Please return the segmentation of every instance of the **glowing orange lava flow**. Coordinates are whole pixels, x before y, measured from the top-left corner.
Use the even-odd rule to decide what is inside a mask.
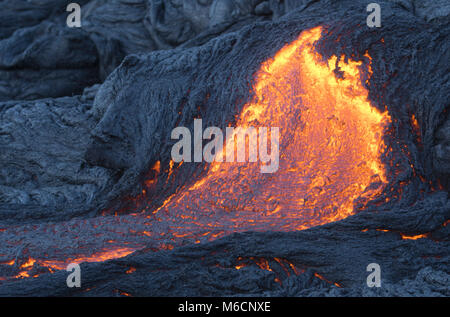
[[[101,262],[113,259],[121,258],[126,256],[134,252],[137,248],[118,248],[96,253],[89,256],[82,256],[78,258],[69,258],[64,261],[60,261],[38,260],[30,258],[23,264],[20,267],[21,271],[13,278],[27,278],[31,276],[30,273],[36,263],[43,267],[47,267],[53,274],[53,270],[63,270],[67,268],[68,264],[72,263],[95,262]],[[14,260],[4,263],[0,263],[1,264],[6,264],[11,266],[15,264]],[[38,273],[33,275],[34,278],[41,275]],[[0,281],[8,279],[4,277],[0,277]]]
[[[59,270],[67,269],[66,268],[69,263],[73,263],[96,262],[101,262],[113,259],[121,258],[126,256],[134,252],[136,250],[133,248],[127,248],[123,247],[95,253],[89,256],[82,256],[77,258],[71,259],[66,259],[66,261],[39,261],[39,264],[43,266],[48,267]]]
[[[383,136],[391,120],[387,112],[382,113],[370,104],[367,91],[362,84],[362,63],[349,60],[338,65],[344,77],[335,75],[337,57],[333,56],[326,63],[314,49],[314,42],[320,39],[322,29],[318,27],[301,33],[297,40],[281,49],[274,57],[263,63],[255,76],[252,98],[237,117],[235,127],[279,127],[280,145],[279,168],[275,173],[261,174],[260,162],[242,163],[213,162],[204,177],[170,197],[157,210],[113,217],[104,216],[87,220],[32,227],[24,226],[0,231],[11,253],[0,257],[0,265],[14,266],[17,244],[26,244],[31,258],[19,267],[11,278],[35,277],[40,266],[51,270],[64,269],[69,262],[97,262],[126,256],[144,245],[153,250],[171,250],[175,245],[213,240],[233,232],[254,231],[287,231],[300,230],[342,219],[352,214],[356,200],[363,204],[380,194],[387,183],[387,175],[381,158],[386,149]],[[52,248],[50,259],[43,260],[36,257],[46,253],[41,247]],[[73,255],[73,241],[77,241],[79,252]],[[158,161],[153,170],[159,174],[161,165]],[[415,239],[423,236],[403,236],[404,239]],[[258,264],[265,269],[271,268],[264,262]],[[89,248],[91,254],[77,254]],[[118,245],[113,248],[109,244],[117,240]],[[371,76],[370,64],[366,73]]]
[[[362,62],[349,61],[345,64],[343,56],[338,66],[344,77],[338,79],[335,74],[337,56],[332,56],[326,64],[312,46],[320,38],[322,28],[318,27],[302,32],[297,40],[281,49],[274,57],[263,63],[256,75],[253,87],[254,97],[244,107],[236,122],[238,127],[280,127],[280,158],[278,171],[271,174],[261,174],[258,163],[240,163],[214,162],[205,177],[171,198],[158,211],[157,217],[161,220],[167,217],[176,224],[175,230],[186,237],[196,227],[222,229],[220,235],[233,231],[254,230],[300,230],[342,219],[352,214],[355,201],[365,202],[380,194],[387,182],[386,173],[381,157],[386,147],[383,140],[384,133],[391,120],[387,112],[382,113],[368,102],[368,92],[362,84],[361,70]],[[372,75],[369,65],[368,74]]]

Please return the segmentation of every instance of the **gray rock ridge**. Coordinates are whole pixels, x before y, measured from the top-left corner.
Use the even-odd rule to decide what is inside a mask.
[[[51,19],[64,13],[68,2],[64,0],[18,0],[14,1],[0,1],[0,39],[9,38],[15,31],[20,29],[34,26],[46,20]],[[82,6],[90,0],[81,0],[77,2]]]
[[[0,82],[0,100],[30,100],[48,97],[56,98],[81,93],[84,88],[103,81],[120,63],[124,57],[130,54],[172,48],[194,38],[202,32],[217,34],[242,19],[254,16],[253,8],[259,1],[213,1],[207,2],[192,0],[179,2],[152,0],[118,0],[106,1],[102,0],[78,1],[82,9],[82,26],[78,28],[69,28],[66,24],[66,10],[67,1],[47,0],[40,3],[17,1],[13,3],[0,2],[0,8],[5,18],[0,27],[0,47],[5,51],[1,53],[0,71],[5,80]],[[198,39],[197,43],[204,43],[206,39]]]
[[[1,186],[0,184],[1,221],[16,222],[27,221],[42,218],[45,213],[51,218],[57,216],[59,212],[53,209],[63,210],[66,204],[82,205],[86,211],[93,202],[95,197],[106,188],[111,178],[111,172],[101,167],[88,167],[83,157],[88,143],[90,131],[95,127],[95,121],[89,111],[92,105],[92,100],[87,100],[82,96],[76,97],[64,97],[57,99],[43,99],[36,101],[12,101],[0,103],[0,146],[2,150],[0,154],[1,165],[0,172]],[[71,216],[70,206],[66,212],[65,218]],[[34,210],[34,215],[30,216],[27,210]],[[52,213],[48,214],[47,208],[52,209]]]

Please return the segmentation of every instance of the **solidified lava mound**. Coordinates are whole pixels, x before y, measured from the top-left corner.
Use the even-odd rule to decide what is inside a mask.
[[[49,0],[40,6],[34,21],[0,28],[0,100],[0,175],[0,295],[107,296],[209,296],[242,295],[300,296],[411,295],[450,296],[449,199],[450,150],[449,78],[450,6],[443,1],[378,1],[382,9],[382,27],[370,29],[366,24],[368,1],[239,1],[220,11],[216,0],[195,12],[167,1],[112,1],[107,4],[84,0],[86,28],[67,29],[63,13],[50,9],[60,2]],[[279,127],[279,165],[274,173],[260,173],[260,162],[224,162],[224,158],[234,147],[230,140],[222,140],[225,146],[215,151],[215,162],[175,162],[171,156],[173,128],[182,126],[194,131],[199,118],[205,127]],[[67,264],[81,263],[82,288],[66,287]],[[367,288],[367,264],[379,263],[382,274],[382,288]],[[20,1],[0,12],[34,10]],[[263,143],[252,143],[249,135],[247,157]]]

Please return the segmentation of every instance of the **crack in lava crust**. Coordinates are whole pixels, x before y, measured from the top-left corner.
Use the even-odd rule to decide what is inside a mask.
[[[367,91],[362,83],[361,71],[362,62],[349,61],[337,63],[336,55],[325,62],[314,48],[314,42],[320,39],[322,28],[318,27],[301,33],[297,40],[281,49],[274,57],[263,63],[255,76],[253,96],[236,119],[236,126],[280,127],[280,161],[278,171],[272,174],[261,174],[259,163],[213,163],[206,175],[191,186],[181,189],[156,210],[132,215],[110,216],[52,224],[32,225],[10,228],[0,232],[0,239],[6,242],[0,260],[9,263],[15,258],[21,245],[26,245],[21,257],[42,258],[35,262],[44,267],[61,268],[71,259],[86,259],[96,261],[120,257],[144,246],[157,250],[168,249],[185,242],[196,243],[212,240],[233,232],[252,231],[285,231],[300,230],[342,219],[352,214],[355,202],[365,203],[380,194],[387,183],[386,171],[381,159],[386,147],[383,141],[383,136],[391,120],[387,112],[382,113],[370,104]],[[19,277],[36,276],[40,273],[30,272]],[[91,256],[99,252],[103,255],[95,259]],[[336,77],[335,70],[344,75]],[[371,75],[370,64],[366,72]]]

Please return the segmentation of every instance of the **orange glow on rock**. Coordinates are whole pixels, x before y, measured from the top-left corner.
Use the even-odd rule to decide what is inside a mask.
[[[27,271],[23,271],[21,272],[17,275],[14,277],[18,279],[24,278],[26,278],[30,277],[29,273]]]
[[[152,168],[152,170],[154,170],[158,175],[160,172],[161,165],[159,159],[154,165]]]
[[[15,264],[15,260],[12,260],[8,261],[0,262],[0,264],[2,264],[12,266]]]
[[[422,142],[421,139],[421,130],[417,119],[414,114],[411,117],[411,122],[412,128],[417,138],[417,140],[420,144]]]
[[[420,127],[416,118],[414,114],[413,114],[411,118],[411,122],[414,130],[419,130],[420,128]]]
[[[423,238],[427,238],[428,236],[428,234],[422,234],[410,236],[410,235],[401,234],[402,239],[407,240],[415,240]]]
[[[214,228],[223,230],[216,237],[232,232],[248,230],[262,231],[273,230],[289,231],[305,229],[343,219],[353,214],[355,200],[364,204],[381,193],[387,183],[386,170],[381,158],[386,148],[383,138],[391,119],[387,112],[382,112],[370,104],[367,90],[362,83],[363,63],[350,60],[346,63],[334,56],[325,63],[312,45],[321,38],[322,27],[318,27],[301,33],[298,39],[282,48],[275,56],[263,63],[255,76],[252,92],[253,96],[237,117],[235,127],[280,127],[280,158],[278,171],[271,174],[261,174],[258,163],[239,163],[213,162],[207,174],[189,187],[170,197],[158,211],[158,218],[186,229],[173,234],[178,237],[193,237]],[[197,221],[188,223],[185,219],[188,215]],[[344,76],[337,77],[334,70],[342,72]],[[367,74],[371,76],[371,67],[367,65]],[[225,148],[216,155],[223,155],[227,145],[225,141]],[[365,57],[370,62],[370,56],[366,52]]]
[[[246,266],[245,264],[239,264],[234,267],[238,270]]]
[[[342,286],[339,284],[335,282],[332,282],[328,280],[321,275],[317,273],[314,273],[314,277],[315,276],[320,279],[330,284],[332,284],[336,286],[337,287],[341,288]]]
[[[89,256],[81,256],[77,258],[72,259],[68,259],[65,261],[53,261],[49,260],[43,261],[39,261],[39,264],[43,266],[48,267],[59,270],[63,270],[66,269],[67,265],[71,263],[95,262],[101,262],[113,259],[122,258],[132,253],[137,249],[129,248],[118,248],[96,253]]]
[[[23,268],[21,269],[26,268],[33,267],[35,262],[36,262],[36,260],[31,258],[29,258],[28,261],[21,265],[20,268]]]

